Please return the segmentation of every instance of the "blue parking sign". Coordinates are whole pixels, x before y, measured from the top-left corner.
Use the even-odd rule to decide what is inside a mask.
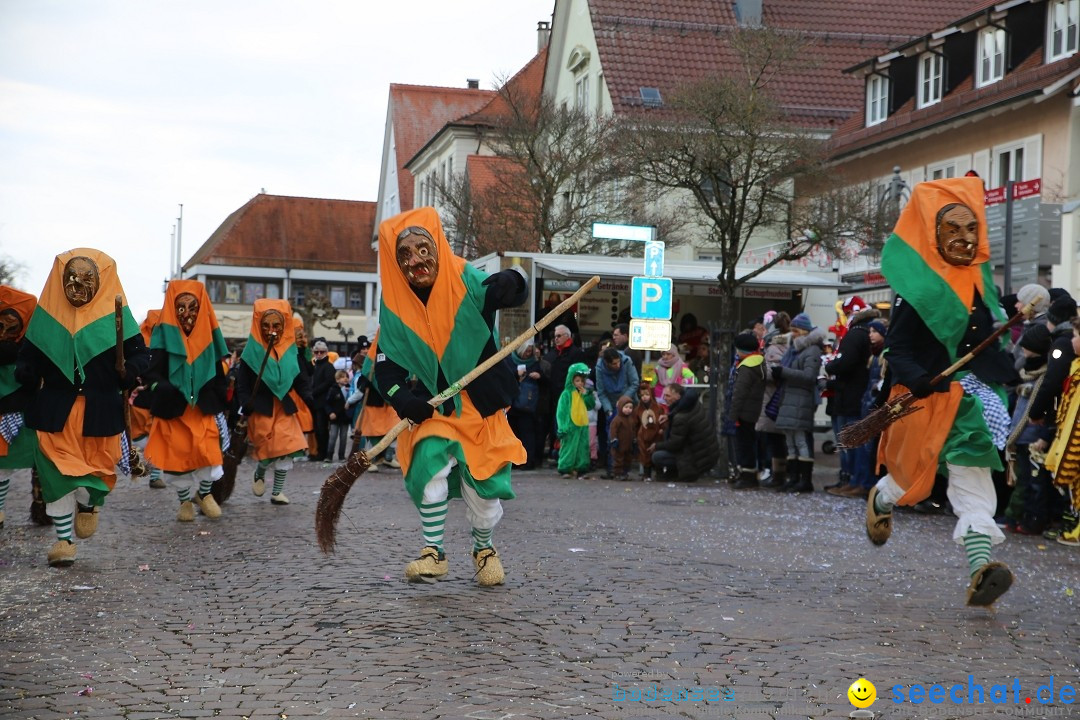
[[[653,277],[633,277],[631,288],[631,318],[640,319],[670,320],[672,313],[672,282],[671,278]]]

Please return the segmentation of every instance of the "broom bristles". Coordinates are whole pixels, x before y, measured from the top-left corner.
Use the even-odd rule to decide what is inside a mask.
[[[365,451],[359,451],[350,456],[346,462],[332,473],[323,484],[317,504],[315,516],[315,527],[317,540],[322,552],[329,554],[334,551],[336,540],[336,526],[346,497],[353,484],[371,465]]]
[[[864,418],[841,429],[837,434],[837,448],[842,449],[850,449],[861,446],[879,436],[893,423],[921,409],[921,406],[913,406],[914,398],[909,392],[893,399],[881,407],[873,411]]]

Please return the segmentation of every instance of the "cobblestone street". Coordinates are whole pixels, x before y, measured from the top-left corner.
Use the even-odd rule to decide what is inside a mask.
[[[447,521],[448,579],[433,586],[403,582],[403,565],[422,547],[419,522],[396,473],[365,474],[354,486],[339,524],[337,554],[322,556],[314,541],[313,519],[318,489],[329,470],[301,462],[288,478],[291,505],[280,508],[250,494],[250,465],[244,465],[222,519],[177,524],[175,494],[121,479],[103,511],[97,535],[79,544],[76,566],[51,570],[44,560],[54,532],[29,523],[29,480],[18,475],[7,500],[7,522],[0,539],[0,717],[53,718],[451,718],[841,718],[853,711],[846,688],[862,675],[876,685],[879,699],[872,708],[878,718],[979,717],[1036,711],[1023,701],[1045,683],[1078,685],[1080,552],[1039,538],[1012,536],[994,555],[1012,566],[1018,581],[992,611],[964,607],[967,562],[950,539],[954,518],[901,513],[886,547],[873,548],[864,537],[861,502],[826,495],[790,496],[764,491],[739,492],[711,479],[694,485],[561,479],[552,470],[515,474],[517,497],[494,535],[508,575],[505,586],[486,589],[475,586],[463,505],[455,501]],[[996,705],[893,703],[892,686],[1011,683],[1017,677],[1023,689],[1018,704]],[[680,702],[637,701],[637,693],[678,692],[701,688]],[[1079,717],[1075,706],[1035,704],[1046,716]],[[820,489],[835,473],[822,462],[815,479]]]

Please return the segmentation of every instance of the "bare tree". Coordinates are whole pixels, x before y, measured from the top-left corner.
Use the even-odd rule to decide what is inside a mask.
[[[339,315],[339,310],[333,307],[329,298],[322,291],[314,290],[307,294],[302,305],[294,306],[294,311],[301,316],[307,333],[311,338],[318,337],[315,327],[316,323],[327,329],[340,331],[341,323],[334,325],[330,321],[337,319]]]
[[[25,266],[6,255],[0,255],[0,284],[5,285],[14,286],[18,278],[25,270]]]
[[[777,98],[777,83],[795,70],[802,69],[813,54],[805,40],[789,32],[764,28],[734,30],[728,39],[738,63],[726,74],[708,76],[679,88],[662,109],[648,111],[625,121],[621,135],[623,170],[645,181],[681,194],[685,211],[699,219],[699,246],[716,249],[721,268],[716,281],[723,297],[734,298],[738,288],[781,262],[798,260],[820,249],[835,250],[865,221],[866,198],[861,191],[842,188],[829,173],[823,137],[792,122]],[[735,302],[720,302],[721,336],[718,340],[719,378],[727,378],[731,344],[738,321]],[[772,257],[748,271],[739,267],[739,260],[754,239],[760,244],[763,237],[774,240]]]
[[[640,246],[592,238],[593,222],[612,222],[656,226],[670,246],[682,242],[680,215],[663,209],[671,207],[657,201],[665,189],[623,174],[612,144],[617,140],[615,119],[561,105],[516,83],[507,81],[500,88],[496,111],[489,115],[489,124],[481,128],[481,138],[493,156],[482,159],[489,166],[483,177],[458,176],[435,187],[454,248],[471,258],[497,250],[619,254],[640,251]]]

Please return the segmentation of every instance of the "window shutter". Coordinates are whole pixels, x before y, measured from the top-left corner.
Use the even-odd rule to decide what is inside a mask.
[[[984,150],[974,153],[972,160],[972,169],[984,180],[987,187],[992,187],[990,175],[990,150]]]
[[[957,167],[956,176],[959,177],[963,177],[968,171],[972,169],[972,159],[970,155],[966,155],[956,158],[956,169]]]
[[[1023,179],[1029,180],[1041,177],[1041,155],[1042,135],[1036,135],[1029,138],[1025,139],[1023,147],[1024,151],[1023,162],[1024,162],[1023,173]]]

